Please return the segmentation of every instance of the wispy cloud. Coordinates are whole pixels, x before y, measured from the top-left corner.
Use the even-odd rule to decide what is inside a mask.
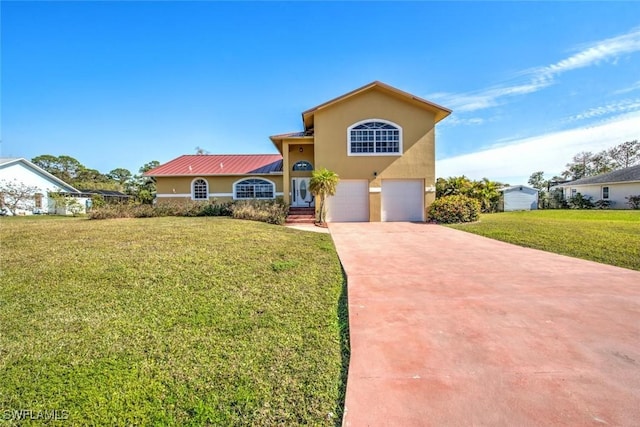
[[[455,126],[458,125],[480,125],[484,123],[485,119],[477,117],[467,118],[462,118],[458,116],[454,114],[449,117],[445,123],[447,125]]]
[[[532,172],[543,170],[550,176],[560,173],[572,156],[581,151],[591,151],[596,152],[616,145],[622,142],[639,138],[640,110],[616,116],[594,126],[586,126],[517,140],[506,146],[497,147],[469,154],[443,159],[436,161],[437,176],[444,177],[465,175],[473,179],[487,178],[512,184],[524,184]]]
[[[629,33],[597,42],[593,44],[582,47],[579,52],[565,59],[541,69],[541,72],[548,75],[556,75],[568,71],[589,66],[603,61],[614,60],[621,55],[635,52],[640,50],[640,28],[635,28]]]
[[[613,93],[614,95],[625,94],[633,91],[640,90],[640,80],[629,86],[629,87],[614,91]]]
[[[589,109],[581,113],[571,116],[565,120],[568,122],[577,121],[612,114],[617,114],[639,110],[640,110],[640,97],[632,100],[630,99],[623,100],[602,106]]]
[[[586,67],[606,61],[614,61],[621,55],[640,51],[640,26],[627,33],[580,47],[578,52],[558,62],[545,66],[524,70],[518,74],[521,80],[515,83],[497,85],[478,91],[457,94],[453,93],[436,93],[428,96],[459,112],[475,111],[500,105],[506,98],[533,93],[553,84],[557,76],[568,71]]]

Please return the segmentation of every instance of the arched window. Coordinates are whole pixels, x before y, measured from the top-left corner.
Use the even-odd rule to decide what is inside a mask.
[[[292,170],[295,171],[312,171],[313,167],[311,163],[307,161],[297,161],[293,166]]]
[[[398,155],[402,154],[402,130],[400,126],[394,123],[381,119],[372,119],[356,123],[348,128],[348,155]]]
[[[194,180],[192,184],[192,196],[193,200],[208,200],[208,185],[207,181],[201,178],[197,178],[199,179]]]
[[[271,182],[263,179],[251,178],[237,182],[234,186],[234,199],[273,199],[275,196],[275,185]]]

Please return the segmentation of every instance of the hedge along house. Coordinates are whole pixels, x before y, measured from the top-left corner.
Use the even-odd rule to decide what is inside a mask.
[[[340,178],[336,194],[328,199],[327,219],[332,222],[353,221],[425,221],[426,209],[435,198],[435,125],[450,114],[450,110],[380,82],[376,81],[313,108],[302,113],[303,131],[270,136],[280,155],[231,156],[205,155],[182,156],[146,173],[157,179],[157,200],[168,199],[217,200],[268,199],[280,195],[293,207],[314,207],[315,203],[308,189],[313,170],[323,168],[336,172]]]

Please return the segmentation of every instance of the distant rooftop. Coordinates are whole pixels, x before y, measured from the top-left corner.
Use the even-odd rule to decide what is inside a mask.
[[[603,174],[595,176],[582,178],[577,180],[561,184],[558,186],[567,186],[582,185],[627,182],[640,182],[640,164],[637,165]]]

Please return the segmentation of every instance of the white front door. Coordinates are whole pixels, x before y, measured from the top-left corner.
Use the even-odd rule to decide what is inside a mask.
[[[314,199],[309,189],[310,178],[292,178],[292,186],[291,191],[292,195],[291,206],[296,207],[314,207]]]

